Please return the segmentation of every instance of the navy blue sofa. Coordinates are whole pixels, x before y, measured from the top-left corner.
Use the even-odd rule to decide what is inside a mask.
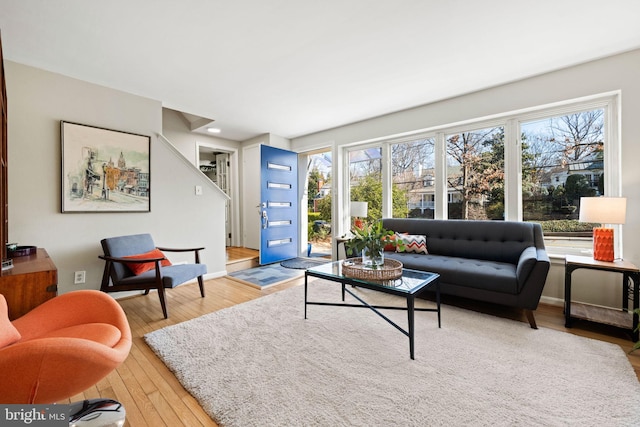
[[[440,273],[441,293],[463,297],[523,309],[532,328],[537,328],[533,312],[537,308],[550,266],[550,261],[545,249],[541,227],[538,223],[499,221],[408,219],[390,218],[382,220],[384,228],[402,234],[425,235],[428,254],[400,252],[386,252],[384,256],[401,261],[406,268]]]

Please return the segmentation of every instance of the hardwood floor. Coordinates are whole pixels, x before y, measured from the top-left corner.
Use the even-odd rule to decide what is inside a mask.
[[[147,346],[142,337],[148,332],[191,319],[220,309],[238,304],[294,286],[302,285],[304,279],[299,279],[261,291],[225,278],[205,281],[206,297],[201,298],[196,284],[183,285],[167,292],[168,319],[163,319],[157,295],[137,296],[119,300],[129,319],[133,337],[133,344],[129,357],[119,368],[93,387],[69,400],[76,401],[88,398],[104,397],[116,399],[125,406],[127,414],[127,426],[133,427],[184,426],[216,426],[192,396],[187,393],[175,377]],[[631,349],[632,343],[624,333],[614,328],[583,322],[570,329],[566,329],[561,307],[541,305],[535,313],[538,326],[542,328],[550,328],[620,345],[625,352]],[[442,302],[476,309],[491,314],[526,321],[521,312],[488,305],[480,305],[475,302],[449,299]],[[628,356],[640,379],[640,351]]]

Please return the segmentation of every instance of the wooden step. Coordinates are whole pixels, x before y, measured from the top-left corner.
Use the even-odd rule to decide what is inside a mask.
[[[228,247],[226,251],[227,255],[226,267],[227,273],[253,268],[259,266],[259,251],[251,249],[236,247]]]

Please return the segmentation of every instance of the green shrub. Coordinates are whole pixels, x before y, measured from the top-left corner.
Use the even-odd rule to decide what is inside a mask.
[[[566,219],[568,220],[557,220],[539,221],[542,228],[543,232],[591,232],[595,226],[599,226],[600,224],[587,223],[574,220]]]
[[[314,224],[312,223],[317,220],[321,220],[321,213],[319,212],[308,212],[308,221],[310,224]]]

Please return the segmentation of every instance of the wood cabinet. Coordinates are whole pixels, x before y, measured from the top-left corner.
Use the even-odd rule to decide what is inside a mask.
[[[21,316],[37,306],[57,295],[57,268],[47,253],[45,249],[38,248],[36,254],[27,256],[13,258],[13,268],[2,271],[0,278],[0,294],[4,295],[8,305],[9,319],[13,320]]]
[[[6,246],[8,235],[8,165],[7,138],[8,140],[7,115],[7,99],[2,49],[2,43],[0,39],[0,254],[2,259],[6,258],[7,253]]]

